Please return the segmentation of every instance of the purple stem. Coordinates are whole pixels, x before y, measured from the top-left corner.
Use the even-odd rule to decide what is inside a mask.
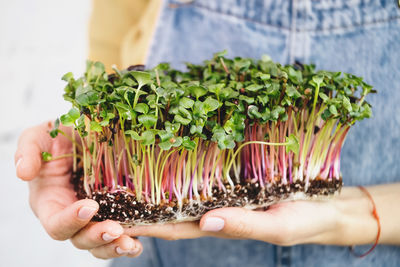
[[[293,183],[292,170],[292,154],[294,153],[289,152],[289,180],[290,184]]]

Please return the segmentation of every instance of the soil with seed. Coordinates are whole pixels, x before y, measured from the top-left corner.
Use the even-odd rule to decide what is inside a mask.
[[[119,221],[123,224],[132,225],[162,223],[196,220],[210,210],[223,207],[266,207],[272,204],[289,199],[293,199],[294,194],[302,192],[304,199],[332,195],[340,190],[342,186],[342,179],[339,180],[335,179],[330,180],[318,179],[311,181],[306,191],[304,182],[297,181],[291,184],[285,184],[274,183],[262,188],[258,183],[244,182],[236,185],[232,188],[229,184],[225,184],[226,192],[213,187],[213,194],[212,198],[195,200],[184,200],[182,205],[178,205],[177,199],[169,202],[165,201],[158,205],[148,203],[144,200],[139,201],[132,192],[126,188],[121,187],[113,192],[104,191],[94,191],[90,197],[84,192],[81,173],[76,173],[73,177],[71,181],[79,199],[89,198],[98,202],[100,207],[98,212],[93,219],[95,221],[103,221],[109,219]]]

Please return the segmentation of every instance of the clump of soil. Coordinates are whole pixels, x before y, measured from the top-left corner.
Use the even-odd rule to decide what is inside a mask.
[[[213,209],[225,207],[244,207],[249,208],[266,207],[270,205],[281,201],[299,199],[309,199],[322,197],[332,195],[340,190],[342,186],[342,180],[333,179],[329,180],[318,179],[310,181],[308,188],[306,190],[304,182],[297,181],[286,185],[278,183],[269,184],[262,188],[259,183],[244,182],[237,184],[232,188],[229,184],[225,185],[226,191],[220,190],[214,187],[212,198],[202,200],[200,199],[185,200],[180,206],[176,199],[156,205],[149,203],[144,200],[139,201],[129,189],[121,187],[113,192],[104,191],[93,191],[91,197],[87,195],[83,188],[81,174],[77,174],[73,175],[72,182],[79,199],[89,198],[98,202],[100,207],[98,212],[94,217],[93,221],[103,221],[109,219],[118,221],[123,224],[132,225],[163,223],[197,220],[204,214]]]

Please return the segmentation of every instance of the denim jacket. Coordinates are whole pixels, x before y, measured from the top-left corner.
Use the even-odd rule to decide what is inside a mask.
[[[273,60],[283,64],[292,63],[296,60],[305,63],[315,63],[318,69],[349,72],[364,77],[365,81],[377,89],[380,93],[367,97],[373,108],[373,118],[357,123],[350,131],[342,152],[341,169],[345,185],[368,185],[400,181],[400,9],[396,0],[238,0],[218,0],[174,1],[169,0],[164,3],[147,62],[148,67],[152,67],[161,62],[171,62],[173,67],[183,69],[185,62],[199,63],[211,57],[213,53],[227,49],[231,57],[239,56],[259,58],[264,54],[270,55]],[[249,240],[227,240],[211,238],[203,238],[192,240],[169,241],[143,238],[144,248],[143,255],[136,259],[119,259],[113,262],[114,266],[315,266],[400,266],[400,247],[380,245],[367,257],[360,259],[351,255],[347,247],[314,245],[298,245],[291,247],[281,247],[262,242]],[[367,248],[360,246],[360,250]]]

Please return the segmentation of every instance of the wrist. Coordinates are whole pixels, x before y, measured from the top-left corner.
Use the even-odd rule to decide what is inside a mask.
[[[333,203],[337,211],[337,230],[332,239],[330,244],[341,245],[361,245],[374,243],[376,239],[378,229],[377,222],[372,213],[372,205],[371,201],[366,194],[356,187],[345,187],[339,196],[334,199]]]

